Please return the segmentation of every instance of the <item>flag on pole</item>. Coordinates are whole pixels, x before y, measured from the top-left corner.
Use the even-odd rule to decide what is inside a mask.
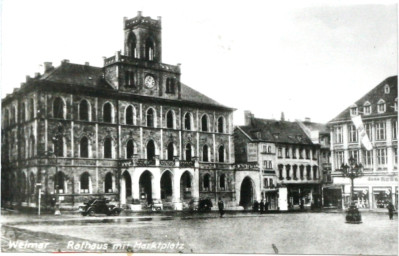
[[[365,130],[360,114],[356,116],[352,116],[351,118],[356,128],[359,133],[359,137],[361,142],[367,150],[372,150],[372,145]]]

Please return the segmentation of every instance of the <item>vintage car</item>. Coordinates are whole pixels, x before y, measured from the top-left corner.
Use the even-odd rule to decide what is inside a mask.
[[[92,199],[87,202],[86,202],[84,206],[80,206],[79,210],[82,215],[84,216],[89,215],[89,216],[93,216],[96,214],[105,214],[108,216],[118,216],[122,210],[122,209],[113,205],[107,204],[109,202],[105,199]]]

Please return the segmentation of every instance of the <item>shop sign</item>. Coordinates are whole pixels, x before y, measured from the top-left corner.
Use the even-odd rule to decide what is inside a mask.
[[[374,181],[389,182],[398,181],[398,177],[368,177],[368,181]]]
[[[247,146],[248,158],[248,162],[257,162],[258,160],[257,143],[248,143]]]

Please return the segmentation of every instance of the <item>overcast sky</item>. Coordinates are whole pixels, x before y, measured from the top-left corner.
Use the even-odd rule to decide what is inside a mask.
[[[1,53],[1,90],[2,98],[25,80],[25,76],[41,71],[43,62],[50,61],[57,67],[64,58],[73,63],[82,64],[87,61],[92,65],[102,67],[104,56],[110,57],[123,48],[123,17],[133,18],[140,9],[144,16],[162,17],[163,62],[170,64],[182,63],[181,81],[225,105],[236,108],[235,124],[243,123],[243,110],[251,110],[257,117],[270,118],[280,118],[280,113],[285,111],[285,117],[290,120],[309,118],[317,122],[327,122],[387,77],[397,74],[397,39],[398,35],[397,6],[393,1],[378,5],[371,2],[325,2],[314,4],[302,1],[297,2],[259,1],[135,1],[90,1],[2,0]]]

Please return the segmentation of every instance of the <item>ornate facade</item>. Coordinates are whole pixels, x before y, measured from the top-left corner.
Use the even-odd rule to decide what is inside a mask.
[[[195,204],[201,198],[209,198],[215,201],[220,197],[224,198],[228,206],[235,206],[235,192],[233,129],[233,109],[222,105],[182,83],[180,79],[181,72],[180,65],[170,65],[162,63],[161,20],[142,16],[140,11],[137,17],[124,20],[124,53],[118,52],[110,58],[105,58],[103,67],[73,64],[65,60],[56,68],[50,63],[45,63],[45,72],[32,78],[27,77],[26,83],[2,100],[2,162],[3,200],[33,207],[37,206],[38,188],[42,187],[44,204],[49,205],[56,199],[62,207],[76,208],[90,197],[101,196],[136,210],[142,209],[153,202],[162,203],[164,208],[168,207],[179,210],[189,206],[190,202]]]

